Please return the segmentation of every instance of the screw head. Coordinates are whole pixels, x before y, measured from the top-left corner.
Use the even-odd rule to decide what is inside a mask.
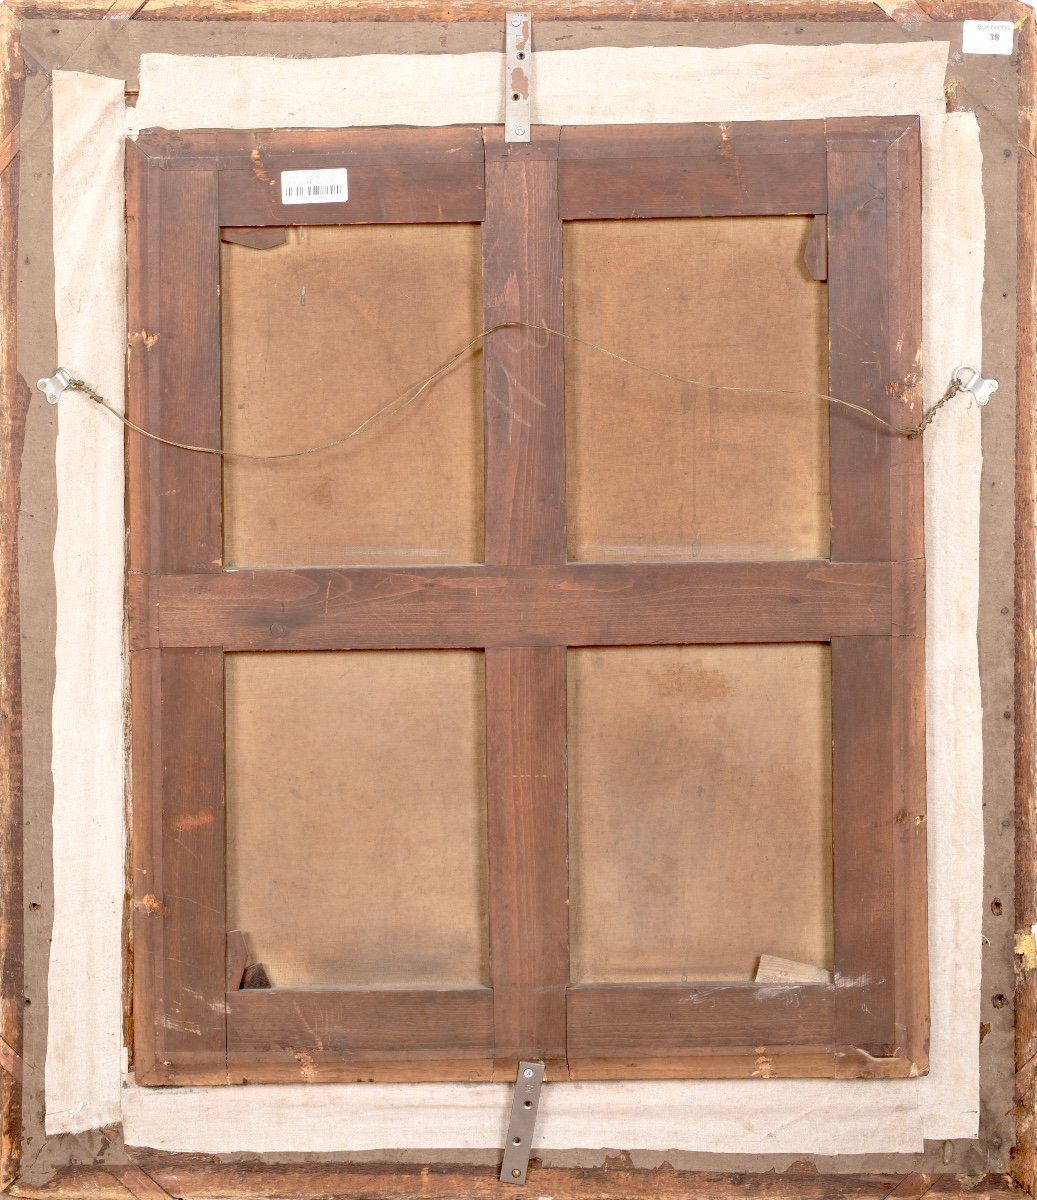
[[[524,136],[526,132],[525,126],[515,126],[513,131],[516,136]]]
[[[533,1069],[527,1067],[523,1072],[524,1078],[532,1078],[534,1073]]]
[[[521,26],[521,18],[518,16],[512,16],[510,20],[511,27],[518,28]]]
[[[520,1169],[514,1168],[511,1173],[513,1178],[520,1178],[522,1173]]]

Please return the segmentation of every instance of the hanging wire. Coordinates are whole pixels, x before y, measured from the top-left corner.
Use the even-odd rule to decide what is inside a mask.
[[[497,323],[482,330],[447,357],[426,376],[373,413],[348,433],[300,450],[271,453],[254,453],[203,446],[164,437],[135,423],[87,382],[60,368],[54,378],[63,386],[55,387],[52,380],[41,380],[38,385],[54,401],[65,388],[80,391],[138,435],[157,443],[190,452],[212,455],[231,460],[269,462],[300,458],[322,453],[347,443],[370,431],[412,405],[463,358],[496,333],[508,329],[520,329],[542,333],[568,342],[585,346],[610,359],[655,377],[698,389],[736,394],[785,396],[815,399],[856,412],[896,435],[910,439],[921,437],[938,413],[956,394],[971,391],[959,378],[963,368],[956,371],[943,395],[927,410],[916,425],[904,426],[891,422],[866,406],[825,393],[790,388],[735,386],[700,380],[664,370],[622,355],[586,338],[541,324],[510,320]]]

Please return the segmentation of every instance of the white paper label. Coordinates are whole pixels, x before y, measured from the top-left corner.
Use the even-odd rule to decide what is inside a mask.
[[[991,21],[967,20],[963,22],[962,47],[963,53],[1009,55],[1013,52],[1014,26],[1012,21]]]
[[[325,169],[282,171],[280,175],[281,183],[281,201],[283,205],[297,204],[342,203],[348,200],[347,168]]]

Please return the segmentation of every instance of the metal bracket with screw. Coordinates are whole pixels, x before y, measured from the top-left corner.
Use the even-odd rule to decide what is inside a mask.
[[[52,377],[39,379],[36,386],[43,393],[50,404],[57,404],[62,394],[72,386],[73,380],[71,374],[65,369],[59,367]]]
[[[500,1177],[502,1182],[518,1185],[525,1183],[545,1066],[544,1062],[521,1062],[519,1066]]]
[[[978,369],[970,366],[962,366],[955,371],[953,378],[961,390],[970,392],[975,398],[978,405],[982,406],[987,404],[992,394],[998,390],[999,385],[997,380],[983,377]]]
[[[505,18],[505,99],[504,112],[505,126],[504,139],[506,143],[517,142],[529,142],[531,138],[530,116],[531,16],[530,12],[509,12]]]

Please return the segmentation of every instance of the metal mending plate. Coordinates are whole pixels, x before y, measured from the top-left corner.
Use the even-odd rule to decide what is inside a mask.
[[[527,12],[508,12],[505,21],[505,142],[530,142],[531,13]]]
[[[525,1184],[542,1083],[544,1078],[545,1066],[543,1062],[521,1062],[519,1066],[500,1177],[502,1182],[519,1185]]]

